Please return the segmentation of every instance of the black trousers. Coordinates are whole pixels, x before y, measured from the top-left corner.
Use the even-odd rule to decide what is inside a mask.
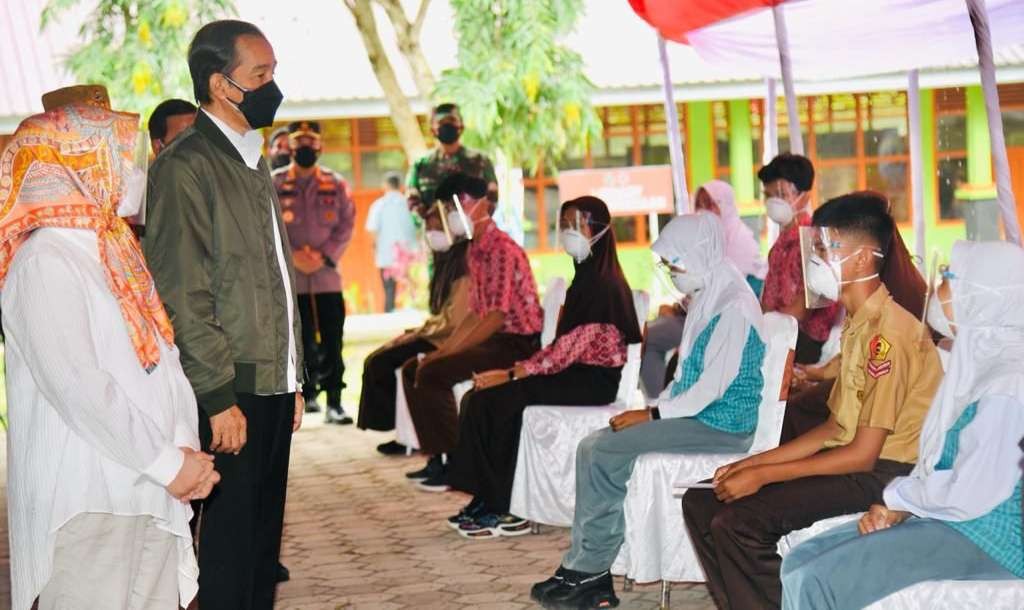
[[[780,557],[777,552],[777,544],[781,537],[793,531],[805,528],[822,519],[868,510],[871,504],[882,503],[882,491],[892,478],[908,474],[914,465],[879,459],[873,472],[809,477],[765,486],[757,493],[729,504],[718,501],[712,490],[690,489],[682,499],[683,515],[693,545],[706,577],[708,589],[720,610],[744,610],[777,609],[781,605]]]
[[[238,405],[247,419],[247,443],[238,455],[215,453],[215,466],[222,478],[209,497],[204,501],[199,526],[199,605],[203,609],[269,610],[273,607],[282,530],[295,399],[294,394],[263,396],[239,394]],[[200,440],[204,451],[209,451],[211,432],[209,418],[200,410],[199,422]]]
[[[449,480],[452,487],[470,493],[483,500],[489,511],[499,513],[508,513],[517,459],[523,413],[527,406],[540,404],[602,406],[615,401],[622,369],[580,365],[574,365],[554,375],[530,377],[480,391],[472,391],[463,398],[460,411],[458,445],[452,457]]]
[[[827,400],[837,379],[829,379],[811,386],[798,393],[791,393],[786,405],[780,442],[783,444],[807,432],[828,420],[830,413]]]
[[[357,426],[361,429],[384,431],[392,430],[395,426],[395,405],[397,390],[395,371],[412,358],[416,358],[419,353],[427,353],[437,350],[433,344],[423,339],[416,338],[411,340],[386,345],[371,353],[364,362]]]
[[[302,327],[303,350],[305,357],[307,380],[303,385],[302,393],[306,400],[313,400],[321,390],[327,393],[327,405],[332,406],[341,406],[341,391],[345,386],[343,382],[344,364],[341,355],[345,317],[345,304],[341,293],[321,293],[315,295],[315,299],[305,294],[298,295],[298,304]],[[320,336],[319,344],[316,339],[318,329]]]
[[[820,358],[822,349],[824,345],[825,341],[817,341],[799,329],[797,341],[795,348],[795,355],[794,362],[798,364],[811,365],[816,364]]]
[[[384,312],[388,313],[392,312],[395,308],[397,281],[392,277],[387,277],[385,274],[385,270],[381,269],[380,272],[385,299]]]

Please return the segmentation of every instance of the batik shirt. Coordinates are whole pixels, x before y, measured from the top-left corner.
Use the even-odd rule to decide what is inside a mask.
[[[499,332],[520,335],[532,335],[541,333],[543,317],[537,293],[536,284],[525,252],[505,233],[492,225],[474,238],[468,253],[467,262],[472,283],[470,303],[473,313],[482,318],[492,311],[501,311],[504,315],[504,323]]]
[[[574,364],[578,364],[620,369],[626,362],[627,348],[623,335],[615,325],[592,323],[578,326],[556,338],[552,344],[542,349],[526,360],[519,363],[529,375],[552,375],[562,371]]]

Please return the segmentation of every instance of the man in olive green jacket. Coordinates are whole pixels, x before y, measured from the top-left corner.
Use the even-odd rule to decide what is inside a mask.
[[[199,533],[200,607],[214,609],[272,609],[281,536],[291,434],[301,423],[302,401],[298,389],[302,380],[301,337],[288,239],[266,160],[262,156],[263,139],[259,129],[270,124],[282,97],[272,78],[276,63],[272,47],[257,27],[241,21],[218,21],[200,28],[189,49],[189,67],[200,108],[193,127],[180,134],[151,167],[144,251],[176,333],[182,364],[200,405],[200,435],[204,450],[215,452],[215,464],[222,477],[221,487],[203,504]]]

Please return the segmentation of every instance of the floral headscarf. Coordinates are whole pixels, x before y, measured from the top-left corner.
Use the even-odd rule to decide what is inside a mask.
[[[3,285],[16,252],[34,230],[41,228],[93,229],[98,237],[98,249],[109,287],[117,299],[133,346],[143,367],[150,371],[160,360],[160,337],[169,345],[174,339],[172,326],[159,298],[139,245],[126,222],[117,216],[117,208],[133,158],[138,127],[138,116],[81,104],[72,104],[30,117],[23,121],[0,156],[0,289]]]

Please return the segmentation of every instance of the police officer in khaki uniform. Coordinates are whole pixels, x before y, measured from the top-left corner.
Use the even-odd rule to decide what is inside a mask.
[[[293,251],[304,351],[307,355],[307,379],[302,388],[308,411],[316,412],[321,409],[316,400],[321,391],[326,392],[326,422],[351,425],[352,421],[341,406],[344,366],[341,355],[345,311],[339,266],[341,258],[352,236],[355,218],[355,209],[346,181],[337,173],[317,163],[321,150],[321,131],[319,123],[312,121],[301,121],[288,124],[289,142],[292,154],[292,163],[274,172],[273,179],[282,207],[282,215]]]
[[[493,202],[497,202],[497,180],[493,165],[489,159],[482,153],[463,146],[460,140],[463,130],[463,123],[456,104],[446,103],[436,106],[431,112],[431,130],[438,142],[437,147],[431,152],[417,160],[410,169],[407,182],[408,190],[407,195],[410,207],[415,210],[425,205],[421,213],[434,204],[436,187],[448,174],[461,173],[485,180],[488,184],[488,197]]]
[[[778,608],[781,602],[780,559],[775,548],[781,536],[826,518],[863,511],[882,500],[882,491],[892,478],[909,474],[918,457],[918,443],[922,423],[943,375],[937,352],[921,322],[896,302],[878,277],[885,265],[909,263],[909,253],[892,238],[896,228],[882,195],[863,191],[829,201],[814,214],[814,227],[829,227],[828,238],[821,241],[805,276],[808,289],[832,301],[839,300],[848,312],[842,335],[837,379],[829,400],[830,416],[826,422],[776,448],[720,468],[714,475],[714,490],[690,489],[683,497],[683,515],[713,598],[720,608]],[[901,256],[902,261],[885,260]]]

